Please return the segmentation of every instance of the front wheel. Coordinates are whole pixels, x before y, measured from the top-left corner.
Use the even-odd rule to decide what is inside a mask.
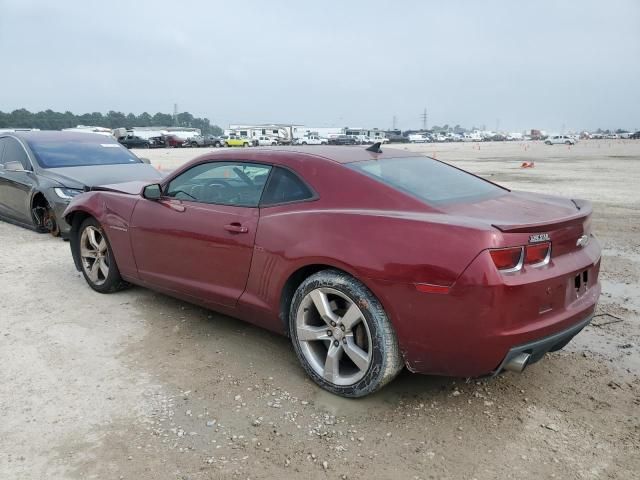
[[[85,279],[91,288],[101,293],[108,293],[117,291],[129,286],[121,277],[111,248],[109,242],[100,225],[94,218],[90,217],[82,223],[78,232],[78,246],[82,272]]]
[[[289,315],[289,331],[298,358],[308,375],[319,385],[326,390],[345,397],[362,397],[379,389],[392,380],[402,370],[403,364],[395,332],[380,303],[364,284],[345,273],[335,270],[323,270],[307,278],[297,289],[292,302]]]
[[[545,141],[546,146],[547,145],[551,145],[553,143],[550,141]]]

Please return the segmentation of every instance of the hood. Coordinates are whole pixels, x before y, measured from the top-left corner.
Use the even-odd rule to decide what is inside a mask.
[[[90,188],[93,191],[104,191],[122,193],[132,195],[137,195],[141,194],[144,187],[151,183],[147,181],[132,181],[123,183],[102,185]]]
[[[135,181],[141,181],[149,183],[159,180],[164,176],[150,165],[145,163],[135,164],[101,165],[89,166],[67,167],[45,169],[41,170],[40,175],[60,183],[62,186],[79,189],[101,185]]]

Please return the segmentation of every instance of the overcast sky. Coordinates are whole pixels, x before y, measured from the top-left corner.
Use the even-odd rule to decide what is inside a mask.
[[[33,111],[49,109],[79,113],[114,110],[138,113],[172,112],[174,102],[180,110],[207,117],[216,124],[265,122],[296,123],[312,126],[390,127],[395,114],[398,128],[418,128],[423,107],[428,107],[428,124],[478,126],[516,131],[531,128],[551,129],[640,128],[640,1],[632,0],[589,1],[386,1],[176,1],[0,0],[0,111],[8,111],[23,107]]]

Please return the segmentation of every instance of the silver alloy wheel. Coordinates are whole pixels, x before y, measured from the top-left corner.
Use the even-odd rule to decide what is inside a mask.
[[[336,385],[346,386],[354,384],[363,378],[369,369],[372,361],[372,343],[369,328],[359,307],[345,294],[333,288],[321,287],[313,290],[304,297],[296,314],[296,330],[298,343],[305,358],[313,370],[327,381]]]
[[[97,228],[93,226],[87,226],[82,232],[80,242],[80,254],[83,268],[85,273],[94,285],[98,286],[104,284],[109,274],[109,258],[107,244],[106,240],[101,231]]]

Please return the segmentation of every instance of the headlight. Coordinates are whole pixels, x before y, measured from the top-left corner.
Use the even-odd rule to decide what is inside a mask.
[[[83,193],[83,190],[66,188],[54,188],[54,192],[55,192],[57,196],[63,199],[70,199],[76,196],[81,193]]]

